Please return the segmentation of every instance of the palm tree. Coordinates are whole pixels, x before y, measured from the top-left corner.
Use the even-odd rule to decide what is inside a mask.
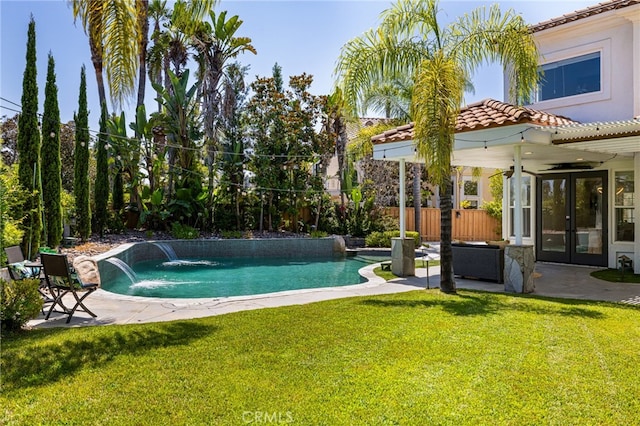
[[[225,72],[225,67],[228,60],[236,57],[243,52],[257,53],[251,42],[251,38],[243,37],[236,37],[235,34],[243,22],[237,15],[231,17],[227,20],[225,11],[216,16],[215,12],[211,11],[209,15],[212,23],[203,21],[198,24],[191,39],[191,43],[198,53],[196,59],[199,65],[198,76],[201,82],[200,93],[202,100],[205,135],[209,141],[215,139],[215,129],[221,100],[219,83]]]
[[[88,35],[92,57],[92,61],[95,70],[101,104],[106,101],[103,77],[103,69],[106,71],[111,100],[118,108],[128,98],[134,94],[136,78],[138,81],[136,106],[144,104],[146,81],[147,48],[149,37],[149,17],[157,18],[158,9],[164,9],[164,4],[152,5],[155,9],[150,11],[149,0],[138,0],[134,2],[129,0],[69,0],[72,6],[74,19],[81,19],[83,27]],[[193,21],[197,22],[216,4],[217,0],[198,0],[188,1],[178,0],[174,6],[174,10],[178,10],[184,27],[189,27],[188,22]],[[136,40],[135,44],[130,42]]]
[[[431,181],[441,186],[441,291],[451,293],[456,291],[452,267],[451,238],[451,209],[450,174],[456,119],[461,107],[464,92],[474,71],[486,62],[499,61],[509,74],[509,81],[513,82],[508,95],[517,102],[526,98],[538,81],[537,67],[538,51],[527,25],[521,17],[511,10],[502,13],[496,4],[487,9],[482,6],[445,27],[438,22],[438,0],[400,0],[383,13],[380,27],[350,41],[343,47],[336,69],[339,84],[343,87],[347,101],[355,108],[370,82],[380,81],[381,77],[406,73],[413,75],[415,83],[412,106],[417,154],[426,160]]]
[[[347,123],[350,119],[343,95],[342,90],[337,86],[333,93],[327,97],[326,110],[327,118],[325,122],[326,129],[326,133],[335,138],[335,152],[338,162],[338,172],[339,178],[342,221],[345,222],[346,213],[345,198],[347,176],[345,176],[347,168],[347,146],[348,142]]]
[[[138,39],[140,32],[136,15],[136,8],[133,2],[122,0],[109,1],[105,0],[70,0],[72,7],[74,19],[80,18],[84,29],[89,38],[92,59],[98,86],[100,104],[106,101],[103,73],[105,69],[112,103],[118,106],[133,92],[138,67],[139,43],[131,43],[131,39]]]
[[[209,175],[208,199],[211,207],[213,202],[213,182],[214,156],[219,144],[219,136],[222,132],[224,117],[221,117],[222,95],[220,83],[227,70],[227,62],[244,52],[257,53],[251,42],[251,38],[234,36],[243,22],[237,15],[228,19],[226,10],[217,16],[212,10],[209,14],[211,22],[203,21],[194,24],[190,44],[197,50],[196,60],[198,64],[198,79],[201,83],[198,94],[201,99],[205,141],[207,148]]]

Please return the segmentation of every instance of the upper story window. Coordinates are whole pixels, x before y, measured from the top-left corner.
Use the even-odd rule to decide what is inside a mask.
[[[544,73],[542,74],[535,98],[536,102],[601,91],[601,56],[600,51],[553,62],[540,66],[539,70]]]

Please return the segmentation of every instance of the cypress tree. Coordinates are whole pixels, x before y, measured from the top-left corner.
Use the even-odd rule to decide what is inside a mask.
[[[56,83],[55,64],[53,56],[49,52],[48,61],[47,80],[45,88],[45,97],[42,130],[43,137],[42,144],[42,150],[43,202],[47,243],[48,247],[57,247],[60,243],[62,235],[61,188],[62,188],[60,146],[60,115],[58,101],[58,92]]]
[[[91,219],[89,193],[88,166],[89,166],[89,138],[88,115],[86,89],[86,76],[84,64],[81,69],[81,78],[79,98],[79,107],[77,115],[73,115],[76,124],[75,135],[74,164],[74,191],[76,211],[76,226],[79,236],[82,241],[86,241],[89,237],[91,233]]]
[[[102,237],[106,226],[107,218],[107,208],[109,195],[108,166],[107,143],[108,145],[107,126],[107,110],[106,103],[103,102],[101,110],[100,129],[96,151],[96,166],[97,170],[94,194],[95,206],[95,223],[100,236]]]
[[[24,231],[23,244],[23,251],[29,258],[33,258],[38,251],[42,229],[40,196],[41,192],[40,177],[40,136],[38,124],[38,98],[36,58],[35,22],[32,15],[28,28],[28,35],[26,57],[26,65],[23,77],[22,110],[18,124],[18,136],[17,147],[19,155],[18,175],[20,184],[30,194],[24,205],[24,218],[22,222],[22,227]]]

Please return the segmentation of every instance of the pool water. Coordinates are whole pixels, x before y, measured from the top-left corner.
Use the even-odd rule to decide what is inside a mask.
[[[223,258],[199,260],[151,261],[137,263],[132,267],[133,275],[132,279],[124,274],[118,274],[118,278],[103,284],[102,288],[108,291],[120,294],[149,297],[176,298],[201,298],[251,295],[302,289],[353,285],[365,281],[357,271],[368,264],[381,261],[371,257],[361,258],[355,257],[340,259],[315,259],[311,260],[275,258]]]

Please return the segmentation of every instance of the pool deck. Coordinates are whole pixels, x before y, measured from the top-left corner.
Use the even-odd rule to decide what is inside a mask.
[[[42,315],[26,324],[34,328],[57,327],[71,327],[116,324],[134,324],[178,320],[205,317],[241,311],[311,303],[320,301],[350,297],[397,293],[427,288],[426,268],[416,268],[416,276],[399,278],[386,282],[373,273],[374,264],[360,270],[368,282],[350,286],[291,291],[251,296],[198,299],[160,299],[118,295],[100,289],[85,299],[85,303],[98,317],[94,318],[83,312],[77,312],[68,325],[64,315],[53,313],[48,321]],[[599,280],[589,275],[595,268],[567,265],[537,263],[534,296],[617,302],[640,306],[640,284],[616,283]],[[490,282],[456,278],[456,288],[504,293],[504,285]],[[437,288],[439,283],[439,266],[429,267],[430,288]]]

